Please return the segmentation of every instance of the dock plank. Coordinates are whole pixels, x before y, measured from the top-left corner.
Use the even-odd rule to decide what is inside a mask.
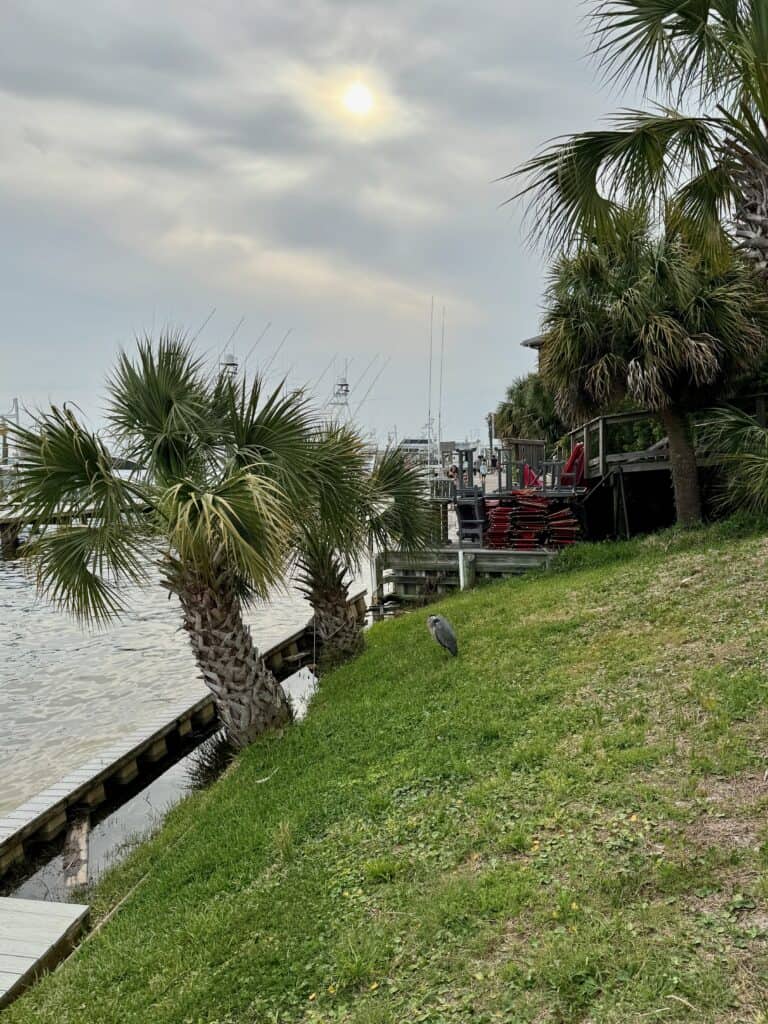
[[[40,975],[54,966],[70,952],[87,919],[89,909],[86,905],[57,903],[22,899],[11,897],[0,897],[0,1007],[5,1006]]]

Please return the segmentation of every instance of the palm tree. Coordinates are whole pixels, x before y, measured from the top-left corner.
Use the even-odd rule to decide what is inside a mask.
[[[557,414],[553,392],[546,386],[539,373],[531,373],[524,377],[518,378],[507,388],[505,398],[497,407],[495,423],[497,433],[500,437],[541,438],[554,445],[567,431],[567,427]]]
[[[67,408],[53,408],[37,417],[33,427],[14,429],[20,464],[13,499],[17,516],[34,527],[38,537],[28,548],[41,594],[85,622],[100,624],[124,611],[121,586],[126,580],[146,582],[149,563],[157,564],[162,585],[178,598],[195,658],[233,745],[244,747],[265,729],[287,723],[291,708],[279,683],[265,665],[243,619],[243,609],[283,581],[294,519],[311,500],[329,517],[340,514],[333,464],[319,455],[319,430],[302,393],[266,392],[258,376],[249,384],[225,375],[210,379],[182,336],[167,331],[155,346],[148,338],[139,342],[136,361],[123,354],[108,385],[108,415],[114,453]],[[127,475],[116,472],[114,456],[121,456],[135,469]]]
[[[364,470],[368,457],[359,438],[344,427],[330,427],[326,434],[326,443],[331,451],[338,447],[346,453],[344,472],[339,474],[345,494],[344,505],[345,515],[329,517],[317,506],[306,512],[298,524],[294,542],[298,584],[312,605],[323,667],[330,667],[358,654],[363,646],[362,623],[349,607],[349,575],[360,570],[364,558],[369,552],[397,544],[402,550],[414,551],[424,546],[430,537],[432,525],[424,492],[424,480],[418,468],[409,465],[404,453],[396,447],[384,453],[370,473]]]
[[[655,86],[660,102],[650,111],[625,110],[614,116],[608,129],[577,134],[552,141],[539,154],[506,177],[523,177],[522,188],[514,198],[525,196],[531,200],[532,236],[541,236],[556,249],[570,247],[584,237],[606,237],[623,205],[644,202],[659,212],[670,202],[696,227],[698,238],[712,252],[726,244],[721,220],[728,222],[741,248],[762,274],[768,277],[768,6],[764,0],[600,0],[593,9],[595,47],[593,53],[604,73],[621,82]],[[679,108],[686,101],[697,111],[691,114]]]
[[[768,323],[768,295],[741,257],[731,250],[714,265],[672,225],[658,238],[651,234],[644,214],[630,211],[617,218],[613,238],[583,246],[574,254],[561,257],[552,272],[545,303],[540,369],[545,382],[556,392],[559,410],[569,419],[605,411],[625,399],[657,412],[667,434],[678,519],[683,525],[700,520],[701,508],[696,459],[689,414],[726,395],[766,350]]]
[[[768,429],[746,412],[732,406],[728,406],[710,411],[700,431],[702,445],[709,454],[716,455],[726,471],[725,486],[721,497],[723,505],[731,509],[762,513],[768,512]]]

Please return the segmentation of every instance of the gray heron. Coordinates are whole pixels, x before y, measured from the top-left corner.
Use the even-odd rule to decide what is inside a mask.
[[[438,615],[430,615],[427,620],[427,624],[430,632],[434,639],[453,656],[457,656],[458,650],[456,637],[452,627],[448,621],[443,617]]]

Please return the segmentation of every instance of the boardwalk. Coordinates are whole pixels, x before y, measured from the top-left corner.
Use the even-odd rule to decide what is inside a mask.
[[[42,973],[51,969],[71,951],[87,921],[88,907],[84,905],[43,902],[5,897],[0,899],[0,1007],[5,1006]]]

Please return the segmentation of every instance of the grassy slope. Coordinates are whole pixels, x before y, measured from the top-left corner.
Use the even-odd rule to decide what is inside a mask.
[[[215,1022],[345,1022],[765,1021],[768,1003],[764,762],[768,655],[765,586],[768,540],[728,527],[587,551],[572,559],[572,570],[495,585],[442,603],[460,638],[461,657],[452,661],[430,641],[421,613],[373,628],[365,656],[327,679],[306,723],[250,749],[224,780],[176,809],[160,834],[106,879],[92,897],[97,918],[131,891],[115,917],[61,969],[7,1011],[7,1024]]]

